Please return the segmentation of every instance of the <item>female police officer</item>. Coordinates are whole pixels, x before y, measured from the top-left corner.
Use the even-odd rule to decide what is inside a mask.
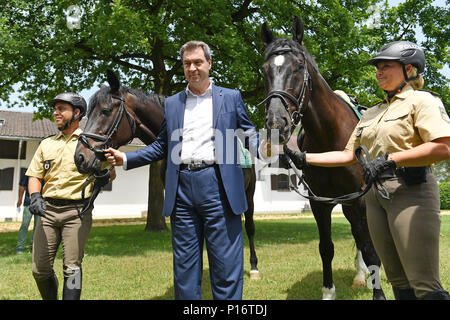
[[[285,147],[284,151],[293,161],[296,166],[300,168],[306,165],[331,166],[351,165],[357,161],[353,150],[362,145],[368,148],[372,160],[365,165],[363,170],[366,183],[370,179],[381,179],[390,196],[389,200],[382,197],[373,186],[366,196],[367,217],[371,238],[385,268],[386,274],[393,287],[395,299],[449,299],[449,294],[442,288],[439,277],[439,259],[440,203],[438,186],[429,167],[432,163],[450,158],[450,120],[440,99],[427,92],[417,90],[423,87],[423,79],[420,74],[424,71],[425,56],[421,48],[415,44],[407,41],[396,41],[386,45],[368,62],[377,68],[376,76],[379,85],[387,94],[386,99],[368,110],[357,125],[344,150],[314,154],[302,152],[295,152]]]
[[[54,258],[60,243],[62,242],[64,251],[63,264],[64,282],[63,299],[79,299],[81,292],[81,264],[92,221],[91,208],[83,215],[83,219],[79,219],[78,212],[83,206],[81,192],[85,181],[88,175],[79,173],[74,162],[74,154],[80,132],[79,121],[86,112],[86,103],[83,97],[74,93],[61,93],[48,103],[54,108],[54,116],[55,122],[61,132],[56,135],[43,140],[38,148],[26,173],[29,177],[29,192],[31,196],[30,212],[39,216],[35,232],[33,246],[32,271],[39,290],[43,299],[57,299],[58,282],[53,269]],[[90,197],[91,191],[89,186],[86,191],[86,197]],[[41,178],[45,183],[41,195]]]

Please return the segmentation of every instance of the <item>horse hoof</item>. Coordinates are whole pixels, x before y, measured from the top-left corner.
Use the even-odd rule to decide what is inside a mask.
[[[353,288],[365,287],[366,285],[366,281],[365,274],[361,274],[359,273],[354,277],[352,287]]]
[[[261,278],[260,279],[260,274],[258,270],[251,270],[250,273],[250,279],[253,280],[260,280]]]
[[[336,296],[335,287],[333,284],[332,288],[329,288],[323,287],[322,290],[323,295],[322,300],[335,300]]]

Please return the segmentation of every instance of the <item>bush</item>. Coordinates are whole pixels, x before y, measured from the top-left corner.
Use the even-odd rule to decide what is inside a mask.
[[[441,205],[441,209],[446,209],[446,210],[450,209],[450,182],[443,182],[439,184],[439,188]]]

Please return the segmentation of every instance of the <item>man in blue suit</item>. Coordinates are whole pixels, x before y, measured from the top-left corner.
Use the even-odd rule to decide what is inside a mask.
[[[250,120],[239,91],[214,86],[209,77],[211,62],[210,48],[203,42],[191,41],[182,46],[180,54],[188,84],[186,90],[165,99],[165,117],[156,141],[142,150],[125,153],[109,148],[105,154],[108,161],[114,165],[122,165],[128,170],[148,164],[167,157],[168,161],[165,186],[164,216],[171,216],[175,299],[201,299],[202,261],[203,244],[205,239],[209,262],[211,285],[214,299],[242,299],[243,281],[243,243],[241,215],[247,208],[242,170],[240,166],[237,139],[241,136],[252,153],[258,156],[259,136]]]

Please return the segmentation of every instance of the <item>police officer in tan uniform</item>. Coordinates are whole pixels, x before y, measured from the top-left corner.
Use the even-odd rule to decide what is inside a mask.
[[[43,140],[38,148],[26,173],[29,177],[29,190],[31,197],[30,211],[39,216],[35,232],[33,246],[32,271],[39,290],[43,299],[57,299],[58,281],[53,269],[53,265],[56,253],[61,242],[63,246],[63,270],[64,276],[63,299],[80,299],[82,279],[82,271],[81,267],[84,250],[90,232],[92,221],[92,208],[84,213],[83,218],[79,218],[79,213],[83,207],[82,192],[83,186],[88,175],[79,173],[74,162],[74,155],[79,136],[82,131],[79,127],[79,122],[86,112],[86,101],[78,93],[61,93],[48,103],[54,108],[54,120],[60,132],[56,135]],[[85,197],[89,199],[93,186],[89,185],[85,191]],[[41,179],[45,180],[41,196]]]
[[[421,299],[440,300],[449,300],[449,293],[442,288],[439,276],[440,201],[438,186],[429,166],[433,163],[450,158],[450,120],[440,99],[429,92],[417,90],[423,87],[424,82],[421,74],[424,70],[425,58],[423,50],[415,44],[407,41],[396,41],[386,45],[368,62],[377,68],[376,76],[380,87],[387,93],[386,99],[368,110],[357,125],[347,144],[345,150],[314,154],[302,152],[295,152],[285,147],[284,151],[293,161],[296,166],[300,168],[306,165],[329,166],[349,165],[356,162],[355,150],[361,145],[368,148],[372,160],[363,166],[364,178],[366,182],[378,179],[389,193],[389,200],[373,186],[366,196],[367,217],[370,234],[377,252],[384,266],[386,274],[393,288],[394,295],[397,300]]]

